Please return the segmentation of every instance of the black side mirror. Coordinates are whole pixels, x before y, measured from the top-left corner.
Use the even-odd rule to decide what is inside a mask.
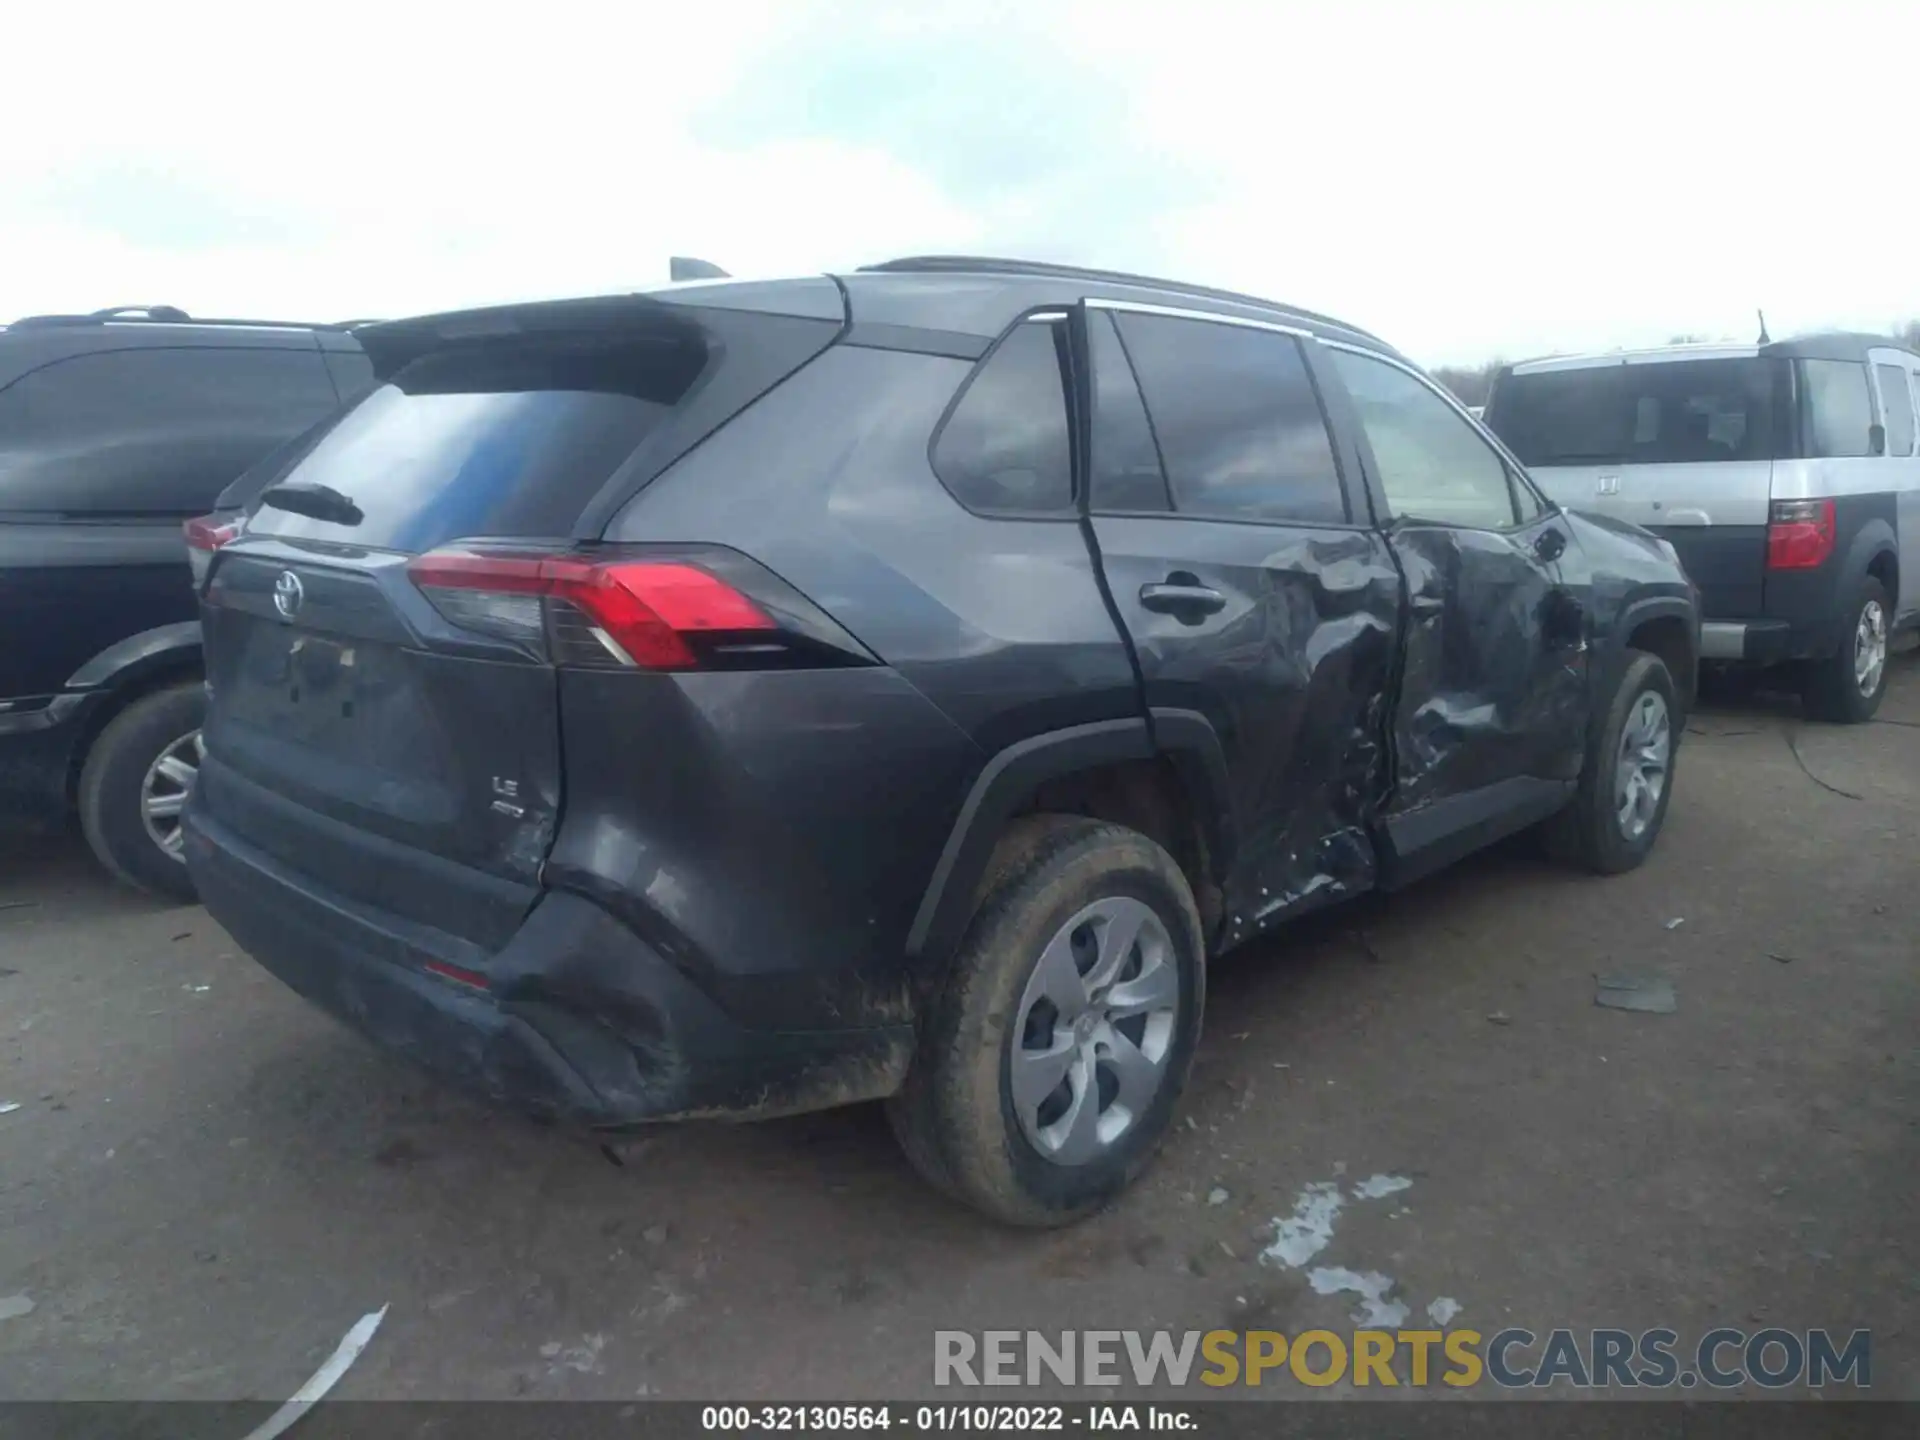
[[[1567,542],[1565,534],[1556,527],[1549,527],[1542,530],[1536,538],[1534,545],[1535,554],[1542,563],[1551,563],[1559,558],[1565,551]]]
[[[1884,456],[1887,451],[1887,438],[1885,426],[1877,423],[1869,426],[1868,439],[1869,448],[1868,453],[1872,456]]]

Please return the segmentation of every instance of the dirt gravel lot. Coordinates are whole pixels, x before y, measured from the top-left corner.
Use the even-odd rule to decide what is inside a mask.
[[[1874,1394],[1920,1399],[1915,1043],[1920,1025],[1920,660],[1899,656],[1881,724],[1849,729],[1803,725],[1793,704],[1757,696],[1694,716],[1665,838],[1644,870],[1609,882],[1563,873],[1510,846],[1394,898],[1317,918],[1214,969],[1207,1035],[1179,1129],[1142,1185],[1113,1211],[1065,1234],[998,1231],[933,1196],[907,1171],[874,1107],[757,1126],[671,1129],[629,1149],[621,1169],[591,1148],[468,1103],[370,1049],[256,969],[198,908],[164,908],[114,889],[72,843],[0,851],[0,1106],[0,1229],[0,1397],[286,1398],[367,1310],[391,1306],[377,1338],[335,1393],[340,1397],[912,1397],[930,1394],[936,1328],[1348,1328],[1354,1296],[1314,1294],[1302,1272],[1258,1258],[1306,1186],[1387,1173],[1413,1181],[1396,1195],[1347,1204],[1318,1263],[1389,1274],[1416,1317],[1440,1296],[1459,1302],[1459,1326],[1671,1326],[1688,1340],[1713,1326],[1872,1329]],[[1678,1010],[1661,1016],[1596,1008],[1595,975],[1624,971],[1671,979]]]

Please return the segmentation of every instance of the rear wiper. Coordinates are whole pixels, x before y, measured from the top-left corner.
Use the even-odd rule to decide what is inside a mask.
[[[289,482],[274,485],[263,491],[260,498],[262,504],[319,520],[350,526],[359,524],[364,518],[364,513],[350,497],[330,487],[315,483]]]

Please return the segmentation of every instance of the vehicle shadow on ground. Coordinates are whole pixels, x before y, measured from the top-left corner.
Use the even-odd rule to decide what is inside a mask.
[[[1819,724],[1807,717],[1791,668],[1780,667],[1763,671],[1703,671],[1693,718],[1710,721],[1715,734],[1735,733],[1725,722],[1741,719]],[[1920,633],[1898,638],[1888,656],[1888,692],[1874,723],[1909,723],[1901,717],[1914,705],[1908,697],[1920,675]]]
[[[103,870],[80,835],[67,831],[0,835],[0,907],[96,915],[139,916],[186,908],[180,902],[154,896],[117,882]]]

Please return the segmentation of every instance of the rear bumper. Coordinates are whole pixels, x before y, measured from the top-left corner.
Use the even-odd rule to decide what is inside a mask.
[[[1705,620],[1701,627],[1701,659],[1709,661],[1720,661],[1754,665],[1768,665],[1791,661],[1823,658],[1834,649],[1833,625],[1825,621],[1794,621],[1779,619],[1751,620]]]
[[[1785,621],[1721,621],[1709,620],[1701,625],[1701,659],[1765,664],[1790,658],[1793,647],[1793,627]]]
[[[758,1118],[880,1097],[897,1089],[913,1049],[913,1028],[905,1025],[839,1031],[771,1032],[741,1027],[654,950],[592,901],[566,892],[547,892],[535,903],[515,937],[490,956],[456,939],[322,892],[191,805],[185,818],[188,865],[207,909],[251,956],[296,992],[381,1045],[498,1104],[571,1124],[611,1130],[653,1121],[700,1116]],[[426,968],[434,962],[485,979],[484,988],[444,977]]]

